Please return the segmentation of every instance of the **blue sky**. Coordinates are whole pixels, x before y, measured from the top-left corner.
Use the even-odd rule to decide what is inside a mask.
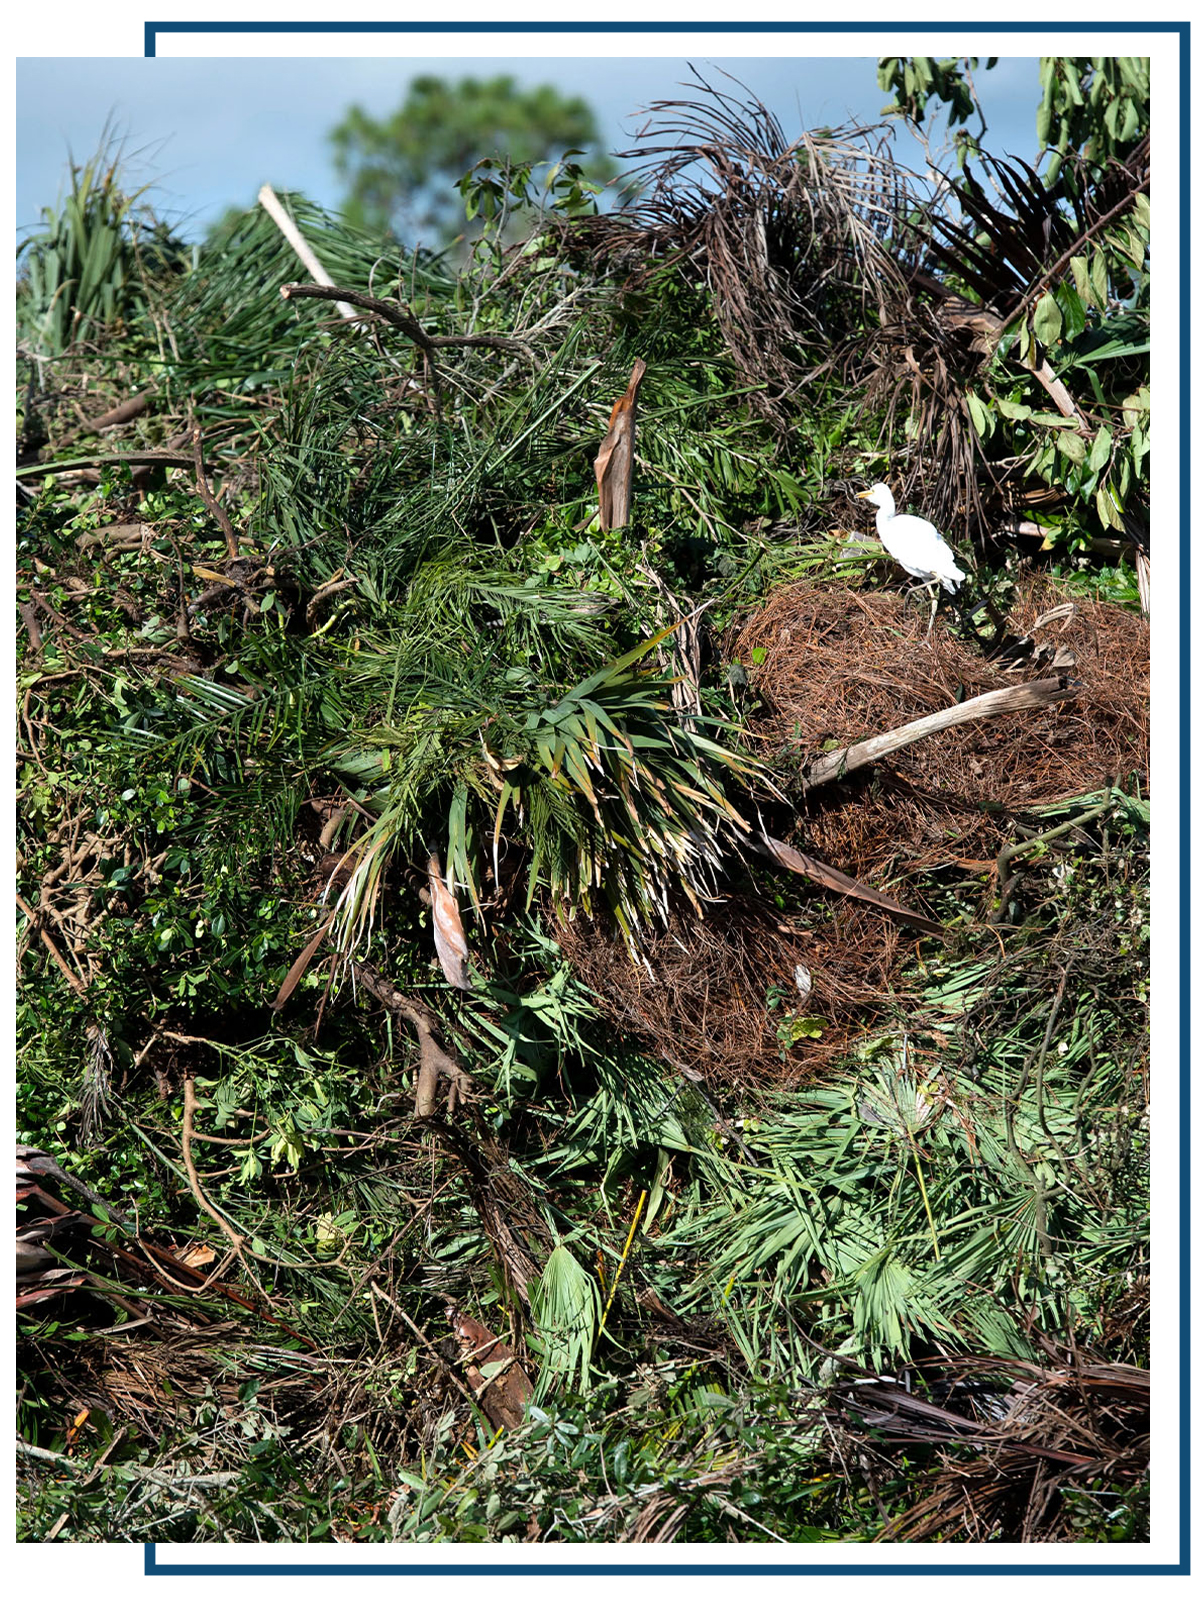
[[[686,59],[419,59],[393,58],[152,59],[130,58],[18,58],[16,225],[20,236],[55,199],[62,184],[68,147],[79,160],[94,152],[109,116],[126,139],[131,179],[156,183],[155,208],[176,220],[185,236],[194,239],[229,205],[250,205],[264,180],[335,208],[341,195],[325,135],[354,101],[376,116],[392,113],[403,100],[409,79],[425,71],[451,79],[506,71],[528,86],[551,81],[565,93],[581,94],[593,106],[609,149],[627,148],[641,120],[637,113],[655,99],[679,98],[689,73]],[[713,58],[694,62],[707,77],[723,67],[760,96],[790,136],[816,126],[877,121],[886,96],[877,88],[874,57],[815,59]],[[1039,96],[1036,57],[1010,57],[976,78],[989,124],[986,148],[1035,158],[1034,116]],[[897,146],[901,158],[923,167],[919,147],[905,138]],[[938,124],[931,141],[937,150],[945,130]]]

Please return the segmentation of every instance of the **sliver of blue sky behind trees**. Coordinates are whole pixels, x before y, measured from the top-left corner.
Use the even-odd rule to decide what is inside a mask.
[[[53,203],[62,185],[68,152],[83,161],[97,149],[107,122],[125,139],[129,181],[154,184],[153,202],[185,238],[198,239],[231,206],[250,206],[264,180],[281,189],[297,189],[324,206],[337,209],[346,198],[347,184],[336,168],[330,133],[354,104],[376,119],[390,117],[403,102],[413,80],[426,73],[448,81],[510,73],[525,90],[550,83],[564,96],[582,96],[594,114],[603,151],[629,148],[652,101],[688,98],[689,63],[681,58],[478,60],[465,56],[452,59],[217,59],[27,58],[17,61],[17,236],[39,223],[41,208]],[[890,96],[878,87],[875,56],[815,59],[798,56],[784,59],[735,58],[695,61],[701,74],[719,83],[722,69],[737,78],[775,114],[789,138],[808,128],[877,122]],[[1036,152],[1035,115],[1040,97],[1037,57],[1001,57],[995,68],[976,77],[988,128],[986,148],[1032,160]],[[926,123],[932,151],[949,167],[955,165],[943,108]],[[898,157],[921,171],[925,152],[905,128],[897,127]]]

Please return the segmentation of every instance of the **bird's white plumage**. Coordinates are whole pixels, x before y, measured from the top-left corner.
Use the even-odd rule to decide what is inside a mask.
[[[877,505],[876,528],[884,548],[907,572],[924,584],[940,583],[952,593],[967,575],[958,565],[953,551],[938,530],[926,519],[896,512],[893,494],[886,485],[877,483],[859,496]]]

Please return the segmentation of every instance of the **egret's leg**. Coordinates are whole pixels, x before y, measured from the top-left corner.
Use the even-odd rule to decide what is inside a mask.
[[[939,586],[933,583],[928,586],[930,592],[932,603],[930,622],[927,632],[926,641],[928,643],[932,633],[938,607]]]

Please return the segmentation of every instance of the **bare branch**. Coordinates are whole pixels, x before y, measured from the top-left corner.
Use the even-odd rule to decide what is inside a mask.
[[[1075,689],[1061,678],[1048,678],[989,692],[914,721],[898,728],[824,755],[809,765],[804,775],[805,786],[811,788],[839,779],[853,771],[933,734],[958,725],[1018,710],[1038,709],[1075,696]]]

